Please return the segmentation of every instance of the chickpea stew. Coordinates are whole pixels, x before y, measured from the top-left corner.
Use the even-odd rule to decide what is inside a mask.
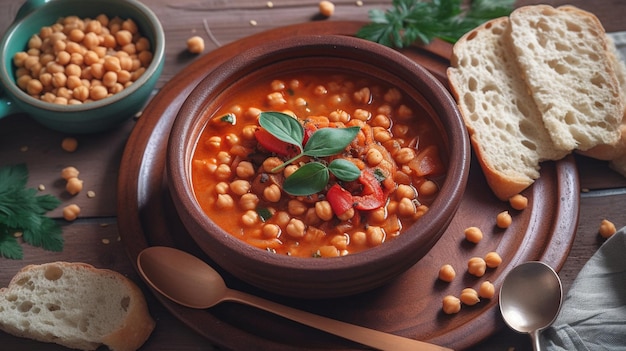
[[[224,230],[253,246],[279,254],[301,257],[333,257],[356,253],[382,244],[398,236],[422,216],[436,197],[441,183],[445,178],[447,157],[441,134],[431,119],[423,116],[420,107],[397,89],[383,82],[360,78],[353,73],[323,71],[295,72],[261,79],[237,93],[237,98],[221,107],[208,122],[200,135],[192,157],[191,177],[197,201],[207,215]]]

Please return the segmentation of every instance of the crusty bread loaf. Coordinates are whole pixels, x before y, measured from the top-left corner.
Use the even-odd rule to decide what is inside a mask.
[[[542,116],[527,88],[509,46],[509,21],[507,16],[489,21],[463,36],[454,46],[450,67],[447,72],[451,90],[454,94],[470,135],[473,147],[490,187],[498,198],[505,200],[520,192],[533,183],[539,176],[540,162],[546,160],[558,160],[568,153],[555,148],[549,133],[543,126]]]
[[[624,109],[613,65],[609,57],[605,31],[600,22],[593,14],[571,6],[552,7],[548,5],[521,6],[510,14],[511,38],[516,57],[532,95],[543,117],[543,121],[557,147],[568,151],[589,149],[597,145],[614,143],[619,137],[619,125],[622,119]]]
[[[55,262],[46,264],[26,266],[16,274],[7,287],[0,289],[0,329],[17,336],[29,338],[45,342],[53,342],[70,348],[84,350],[93,350],[105,344],[113,351],[135,351],[147,340],[153,329],[155,324],[148,312],[147,305],[141,290],[132,282],[117,272],[101,269],[82,263]]]

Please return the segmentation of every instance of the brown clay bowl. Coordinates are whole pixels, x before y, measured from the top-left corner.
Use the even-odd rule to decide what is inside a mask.
[[[405,271],[426,255],[444,232],[460,204],[469,174],[470,147],[467,134],[455,103],[444,86],[423,68],[396,51],[374,43],[347,36],[297,36],[268,43],[260,43],[209,73],[192,92],[180,109],[173,126],[168,145],[167,163],[168,185],[180,219],[199,247],[219,266],[240,280],[272,293],[299,298],[329,298],[352,295],[379,287]],[[203,211],[196,200],[191,181],[191,158],[201,133],[217,109],[231,99],[240,87],[265,74],[272,74],[278,70],[306,70],[314,67],[339,69],[382,80],[398,87],[424,108],[435,123],[446,142],[448,158],[446,179],[441,184],[439,193],[426,214],[396,238],[363,252],[332,258],[302,258],[279,255],[253,247],[227,233],[213,222]]]

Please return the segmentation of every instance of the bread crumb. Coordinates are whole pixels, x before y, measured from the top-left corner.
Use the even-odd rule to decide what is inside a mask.
[[[356,6],[360,6],[359,7],[363,6],[363,1],[358,0],[357,2],[356,0]]]
[[[599,233],[602,237],[606,239],[610,237],[615,234],[617,230],[616,229],[615,224],[610,221],[604,218],[601,222],[599,229]]]
[[[38,190],[40,191],[44,191],[46,189],[44,184],[39,184],[38,186]]]
[[[19,231],[18,231],[14,233],[13,232],[13,236],[16,238],[19,238],[23,236],[23,232]]]
[[[256,20],[250,20],[250,22],[249,22],[251,26],[257,26],[257,24],[258,24]]]
[[[69,152],[74,152],[76,151],[78,146],[78,142],[76,138],[71,137],[67,137],[62,140],[61,146],[64,151]]]
[[[266,6],[269,8],[273,8],[274,6],[273,2],[269,1],[266,3]]]
[[[110,244],[110,240],[106,238],[105,238],[101,240],[102,243],[106,245],[109,244]]]
[[[96,195],[97,194],[93,191],[91,190],[87,192],[87,197],[90,198],[94,198]]]

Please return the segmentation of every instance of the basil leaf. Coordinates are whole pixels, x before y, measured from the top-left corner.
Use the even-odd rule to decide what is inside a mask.
[[[335,159],[329,164],[328,169],[338,178],[343,181],[351,181],[355,180],[360,177],[361,172],[359,168],[353,163],[347,160],[343,159]]]
[[[283,183],[283,190],[294,196],[305,196],[314,194],[322,191],[329,181],[329,172],[327,167],[318,162],[313,162],[305,164],[301,167],[288,177],[287,177]]]
[[[319,129],[312,134],[304,147],[303,154],[314,157],[324,157],[336,155],[346,148],[354,139],[361,127],[355,126],[356,127],[342,128],[323,128]]]
[[[259,119],[260,126],[267,130],[267,131],[280,140],[297,146],[299,150],[302,150],[302,143],[304,139],[304,129],[300,123],[294,118],[286,114],[278,112],[261,112]]]

